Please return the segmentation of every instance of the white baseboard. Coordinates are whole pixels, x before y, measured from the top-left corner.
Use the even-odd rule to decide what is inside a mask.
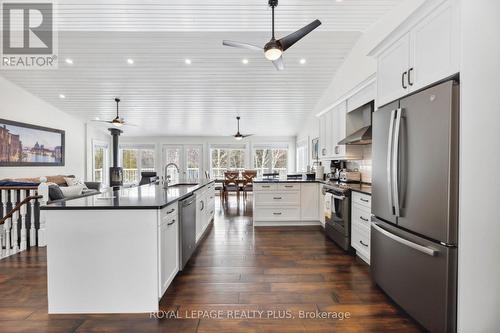
[[[255,226],[320,226],[322,225],[320,221],[254,221],[253,224]]]

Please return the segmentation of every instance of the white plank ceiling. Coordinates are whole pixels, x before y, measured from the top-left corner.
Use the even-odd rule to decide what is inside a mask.
[[[284,53],[286,70],[278,73],[261,53],[221,46],[223,38],[263,45],[270,39],[270,11],[265,0],[229,0],[107,1],[59,0],[56,9],[59,34],[59,68],[55,70],[31,71],[1,71],[1,75],[64,111],[86,120],[114,118],[115,108],[113,98],[118,95],[122,100],[120,111],[122,117],[139,127],[125,127],[125,133],[131,135],[229,135],[235,132],[235,115],[242,116],[241,132],[262,135],[296,135],[307,113],[313,108],[336,71],[362,32],[397,4],[399,0],[281,0],[276,12],[277,36],[283,36],[318,18],[324,24]],[[66,58],[74,60],[72,65],[64,63]],[[134,59],[134,65],[127,64],[127,59]],[[185,59],[191,59],[191,65],[185,64]],[[300,64],[300,59],[306,59],[306,64]],[[243,64],[242,59],[247,59],[249,64]]]

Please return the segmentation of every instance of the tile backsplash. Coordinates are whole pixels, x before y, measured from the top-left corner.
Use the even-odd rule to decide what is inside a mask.
[[[361,181],[367,183],[372,183],[372,145],[363,146],[363,160],[356,160],[346,161],[346,168],[351,170],[358,169],[361,173]]]

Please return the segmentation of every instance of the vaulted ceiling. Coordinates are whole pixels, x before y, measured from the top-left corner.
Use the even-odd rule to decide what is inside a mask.
[[[307,112],[313,108],[338,68],[362,32],[397,4],[399,0],[281,0],[276,10],[276,27],[278,37],[285,35],[318,18],[324,23],[317,29],[287,51],[284,55],[286,70],[279,72],[258,52],[221,46],[223,38],[263,45],[270,39],[270,11],[265,0],[216,0],[112,1],[59,0],[55,10],[59,33],[58,52],[60,62],[57,70],[23,71],[1,70],[1,75],[64,111],[89,121],[97,118],[112,120],[115,110],[114,97],[119,96],[122,100],[120,111],[122,118],[139,126],[125,128],[125,133],[133,135],[227,135],[235,133],[235,115],[242,116],[241,132],[262,135],[293,135],[297,133]],[[65,58],[72,59],[73,64],[66,64]],[[133,64],[128,64],[127,59],[133,59]]]

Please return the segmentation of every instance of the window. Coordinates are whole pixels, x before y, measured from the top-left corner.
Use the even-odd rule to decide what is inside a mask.
[[[230,170],[237,170],[241,171],[245,169],[245,145],[227,145],[225,146],[212,146],[210,150],[210,157],[211,161],[210,170],[211,178],[216,179],[224,179],[224,172]]]
[[[305,172],[307,171],[308,159],[308,140],[303,140],[305,141],[301,141],[297,142],[296,153],[296,158],[297,172]]]
[[[282,146],[273,146],[271,147],[255,147],[253,152],[254,167],[257,171],[257,176],[262,177],[264,173],[270,173],[274,172],[283,173],[287,173],[288,161],[288,147]]]
[[[120,164],[123,169],[123,180],[124,184],[139,183],[141,176],[141,172],[150,171],[155,171],[155,150],[153,145],[145,145],[143,146],[120,146]]]
[[[92,178],[93,181],[102,183],[103,184],[107,184],[107,176],[108,172],[107,171],[109,167],[108,162],[108,151],[109,153],[108,145],[104,142],[100,142],[94,141],[93,144]]]

